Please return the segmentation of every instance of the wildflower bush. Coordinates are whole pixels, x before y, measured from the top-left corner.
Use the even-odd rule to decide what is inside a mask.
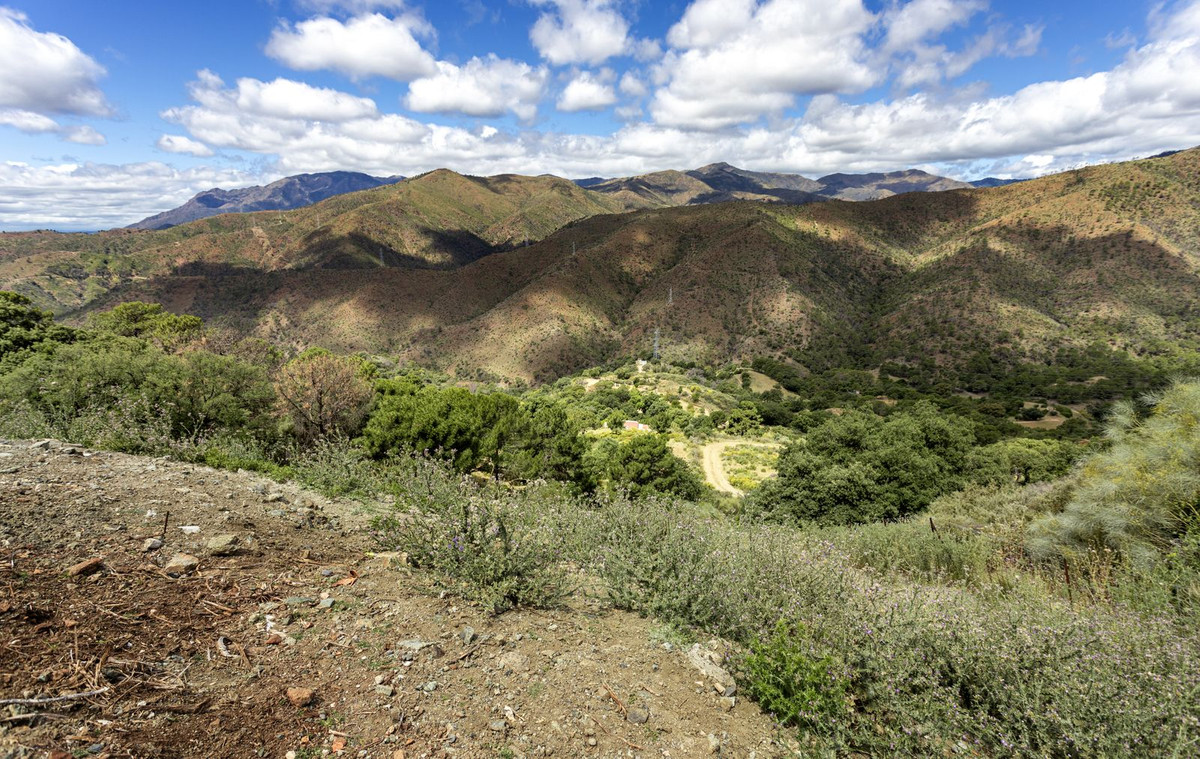
[[[406,552],[412,565],[436,571],[445,587],[497,614],[517,606],[553,607],[560,605],[573,593],[574,584],[562,565],[565,558],[552,515],[544,508],[527,508],[538,503],[535,496],[517,498],[505,489],[481,487],[469,479],[459,480],[435,461],[421,460],[409,471],[392,473],[411,487],[396,488],[396,511],[377,519],[374,526],[378,538],[385,547]]]

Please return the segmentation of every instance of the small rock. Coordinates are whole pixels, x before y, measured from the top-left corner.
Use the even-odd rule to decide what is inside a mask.
[[[650,715],[648,710],[640,708],[633,708],[628,710],[627,719],[630,723],[637,724],[645,724],[649,719]]]
[[[273,492],[266,495],[264,499],[265,503],[273,503],[284,502],[285,499],[283,494],[280,492]]]
[[[417,639],[407,639],[397,644],[398,648],[406,649],[414,652],[418,652],[425,648],[436,645],[434,642],[428,642]]]
[[[477,637],[476,632],[472,626],[465,626],[460,633],[459,636],[464,645],[470,645]]]
[[[298,708],[306,706],[312,703],[315,697],[314,689],[301,687],[289,687],[286,692],[287,698],[294,706]]]
[[[594,737],[590,737],[586,739],[586,743],[589,747],[593,747],[597,746],[597,739]]]
[[[189,574],[195,571],[198,567],[200,562],[198,558],[194,556],[180,553],[174,556],[164,567],[164,572],[171,576],[176,577]]]
[[[40,450],[47,450],[50,448],[53,441],[48,439],[34,442],[30,446],[31,449]]]
[[[719,754],[721,750],[721,740],[712,734],[707,734],[708,749],[710,754]]]
[[[712,660],[720,657],[714,652],[705,649],[698,643],[692,646],[686,653],[688,661],[703,675],[720,685],[719,691],[728,697],[734,695],[735,690],[733,685],[734,679],[731,674]]]
[[[375,689],[376,694],[390,698],[394,695],[395,691],[394,687],[387,685],[377,685]]]
[[[196,525],[185,525],[178,528],[185,534],[191,535],[199,533],[201,528]]]
[[[727,711],[732,711],[736,705],[736,698],[731,696],[729,696],[720,698],[720,703],[723,710]]]
[[[225,556],[230,555],[236,552],[241,541],[237,535],[229,534],[223,534],[211,538],[207,543],[207,549],[213,556]]]
[[[330,610],[334,608],[337,600],[331,598],[327,598],[322,600],[318,604],[318,608],[325,610]]]
[[[529,670],[529,661],[528,657],[516,651],[508,651],[497,658],[497,665],[501,670],[522,673]]]
[[[294,597],[289,597],[285,599],[283,603],[287,606],[308,606],[314,603],[315,599],[308,597],[303,597],[298,596]]]
[[[68,576],[84,576],[92,574],[100,570],[104,564],[104,557],[94,557],[70,567],[67,571]]]
[[[508,727],[508,723],[504,720],[494,720],[489,723],[489,729],[494,732],[505,732]]]
[[[164,544],[162,540],[157,538],[147,538],[143,544],[141,552],[146,553],[158,550],[163,547]]]
[[[423,686],[423,690],[428,693],[436,691],[439,686],[438,681],[429,681]]]
[[[408,565],[409,559],[407,552],[381,552],[374,554],[375,558],[382,560],[385,568],[403,567]]]

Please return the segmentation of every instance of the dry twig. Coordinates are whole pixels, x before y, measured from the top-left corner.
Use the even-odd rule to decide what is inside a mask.
[[[7,705],[32,706],[73,700],[91,697],[102,694],[110,690],[109,686],[94,690],[77,693],[66,694],[54,697],[49,697],[26,699],[0,699],[0,706]]]

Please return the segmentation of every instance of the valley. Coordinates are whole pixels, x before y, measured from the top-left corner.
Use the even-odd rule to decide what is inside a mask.
[[[569,756],[609,750],[626,755],[997,754],[1042,755],[1048,745],[1080,746],[1079,756],[1108,756],[1137,741],[1152,756],[1184,752],[1200,733],[1195,630],[1200,608],[1192,461],[1200,368],[1200,149],[985,189],[912,192],[861,202],[689,202],[683,193],[653,208],[552,177],[467,177],[443,170],[292,210],[220,215],[161,230],[0,235],[0,493],[14,510],[0,526],[10,551],[0,625],[28,666],[9,655],[0,677],[24,695],[10,705],[0,747],[182,756],[291,754]],[[49,594],[62,577],[68,594],[57,606]]]

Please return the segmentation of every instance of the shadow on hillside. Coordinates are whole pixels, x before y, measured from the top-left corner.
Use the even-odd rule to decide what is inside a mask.
[[[990,229],[965,238],[962,249],[908,274],[887,290],[877,322],[882,331],[912,335],[903,342],[917,360],[939,341],[944,352],[974,333],[986,335],[999,331],[1016,332],[1031,325],[1014,319],[1021,313],[1044,318],[1045,330],[1027,334],[1026,339],[1066,345],[1089,335],[1129,344],[1136,353],[1162,339],[1200,341],[1200,332],[1186,334],[1200,312],[1200,277],[1186,260],[1155,241],[1136,238],[1126,230],[1088,238],[1069,227],[1029,225]],[[919,326],[931,318],[940,323],[940,336],[922,334]],[[995,312],[1016,307],[1012,323],[992,323]]]
[[[425,239],[418,243],[420,253],[401,252],[389,245],[365,233],[334,234],[327,230],[318,230],[307,237],[297,258],[298,269],[327,269],[342,270],[391,268],[414,269],[439,269],[454,268],[476,260],[493,252],[492,246],[478,236],[463,230],[441,230],[421,229],[418,234]]]
[[[174,266],[168,276],[219,278],[257,273],[261,270],[248,266],[239,266],[232,264],[220,262],[192,261]]]

